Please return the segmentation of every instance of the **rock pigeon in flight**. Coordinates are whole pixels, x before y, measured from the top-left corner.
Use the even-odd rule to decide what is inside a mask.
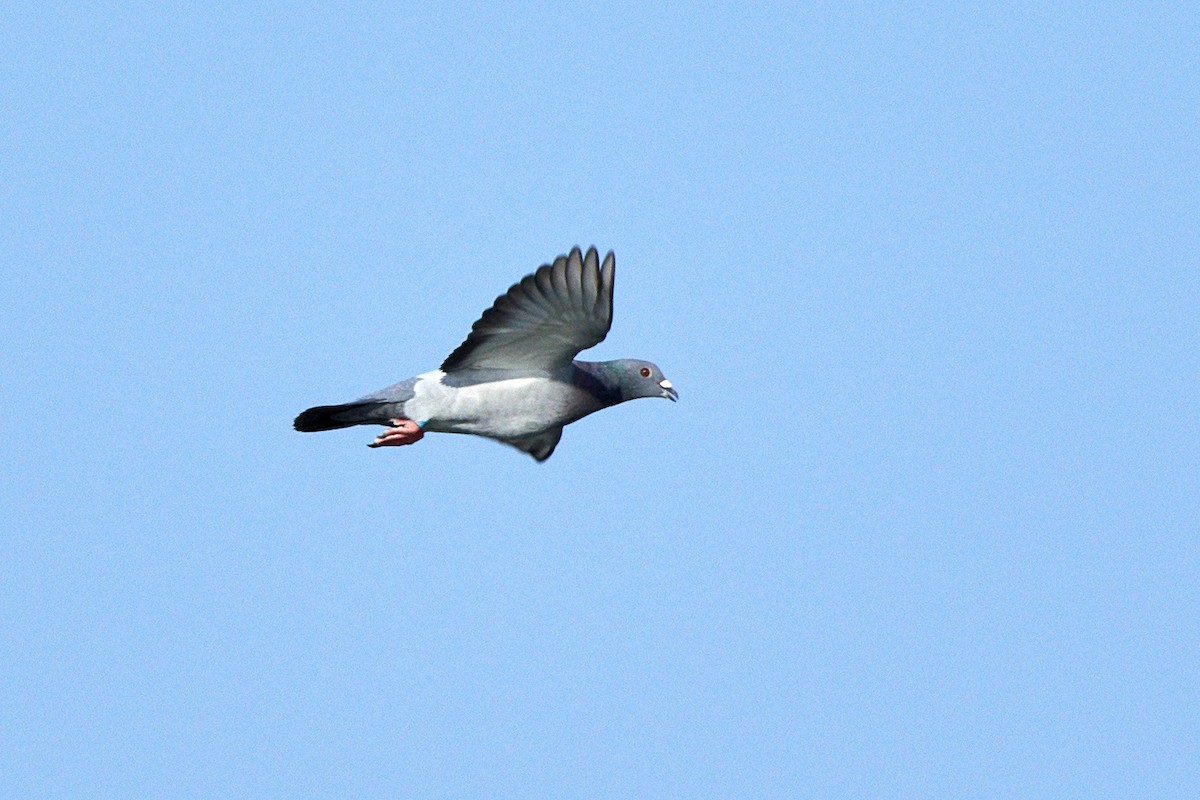
[[[528,453],[539,462],[548,459],[559,442],[564,426],[596,411],[632,399],[647,397],[677,398],[677,392],[654,363],[631,359],[597,362],[573,360],[578,353],[603,341],[612,324],[615,257],[610,250],[601,264],[594,246],[584,254],[577,248],[534,271],[501,295],[473,326],[466,340],[434,371],[419,375],[347,404],[311,407],[293,421],[296,431],[313,432],[369,424],[390,425],[370,446],[408,445],[420,440],[426,431],[472,434],[498,440]]]

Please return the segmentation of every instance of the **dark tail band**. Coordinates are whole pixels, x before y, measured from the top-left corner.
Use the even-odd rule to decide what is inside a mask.
[[[294,429],[301,432],[315,432],[339,429],[362,424],[379,424],[387,421],[388,416],[384,408],[390,403],[368,402],[313,407],[304,411],[294,419]]]

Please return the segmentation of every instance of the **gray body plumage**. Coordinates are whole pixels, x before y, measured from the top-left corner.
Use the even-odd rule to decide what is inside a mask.
[[[304,412],[294,421],[297,431],[326,430],[363,424],[386,424],[395,419],[413,419],[426,431],[473,434],[502,441],[530,454],[540,462],[549,457],[560,439],[563,426],[601,409],[636,397],[676,397],[673,387],[651,362],[625,359],[605,362],[574,361],[575,354],[602,341],[611,325],[615,260],[611,251],[600,265],[594,247],[583,256],[578,248],[524,278],[496,301],[475,324],[467,339],[434,371],[413,377],[347,404],[315,407]]]

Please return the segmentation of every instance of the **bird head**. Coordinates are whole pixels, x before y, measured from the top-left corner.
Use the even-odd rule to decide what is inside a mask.
[[[621,359],[608,363],[611,375],[616,378],[620,387],[622,400],[627,400],[645,397],[662,397],[675,402],[679,394],[656,365],[650,362],[636,359]]]

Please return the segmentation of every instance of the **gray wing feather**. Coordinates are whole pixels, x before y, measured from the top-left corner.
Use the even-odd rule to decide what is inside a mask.
[[[598,255],[594,247],[584,255],[576,248],[525,277],[497,299],[473,326],[467,338],[440,366],[444,372],[467,369],[550,370],[569,364],[578,353],[601,342],[611,327],[615,258],[610,251],[601,266],[597,267]]]
[[[583,277],[583,262],[575,259],[568,259],[567,269],[564,280],[567,294],[571,305],[578,308],[584,308]]]
[[[419,377],[412,377],[368,395],[362,397],[354,402],[359,403],[374,401],[379,402],[403,403],[415,396],[415,386],[419,381]]]
[[[595,313],[607,316],[611,324],[613,309],[613,300],[612,291],[615,269],[615,255],[610,251],[606,256],[598,272],[598,286],[595,305]],[[607,286],[607,293],[603,290]]]
[[[534,436],[518,439],[505,439],[501,441],[531,455],[539,463],[548,459],[555,449],[562,436],[563,428],[559,426]]]

